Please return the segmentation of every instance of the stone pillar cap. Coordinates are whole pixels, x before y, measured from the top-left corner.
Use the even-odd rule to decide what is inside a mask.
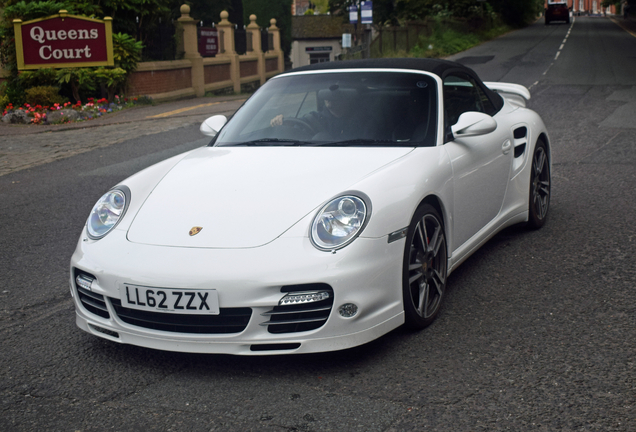
[[[231,23],[228,21],[229,13],[225,10],[220,13],[221,21],[219,24],[229,25]]]

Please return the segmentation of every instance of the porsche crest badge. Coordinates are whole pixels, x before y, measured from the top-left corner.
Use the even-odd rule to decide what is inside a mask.
[[[189,235],[192,236],[196,235],[204,228],[197,226],[194,227],[193,226],[189,232]]]

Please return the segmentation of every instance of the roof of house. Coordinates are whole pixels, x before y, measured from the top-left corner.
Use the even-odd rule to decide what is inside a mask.
[[[307,39],[329,39],[340,38],[344,32],[351,32],[353,28],[352,24],[345,23],[344,19],[340,16],[322,15],[305,15],[301,16],[292,16],[292,40]]]

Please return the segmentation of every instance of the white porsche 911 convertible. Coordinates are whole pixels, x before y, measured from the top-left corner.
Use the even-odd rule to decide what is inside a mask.
[[[440,310],[449,274],[479,247],[504,227],[521,223],[539,229],[548,215],[551,182],[550,141],[541,117],[525,107],[531,93],[522,85],[482,82],[471,69],[449,61],[425,59],[382,59],[312,65],[273,77],[249,98],[229,121],[223,116],[212,116],[200,126],[203,133],[214,138],[209,145],[163,161],[121,182],[102,196],[91,211],[71,261],[71,292],[75,301],[77,326],[91,334],[116,342],[172,351],[253,355],[333,351],[364,344],[400,326],[423,328],[432,323]]]

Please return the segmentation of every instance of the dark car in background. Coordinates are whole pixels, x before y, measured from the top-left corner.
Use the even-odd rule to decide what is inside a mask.
[[[554,21],[563,21],[566,23],[570,23],[570,13],[567,3],[549,3],[545,11],[545,24],[547,25]]]

